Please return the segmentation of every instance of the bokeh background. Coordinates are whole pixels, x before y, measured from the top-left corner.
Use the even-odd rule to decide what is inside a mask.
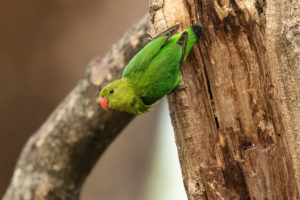
[[[12,0],[0,0],[0,197],[2,197],[11,177],[15,163],[24,144],[30,135],[34,133],[51,112],[75,85],[84,73],[85,67],[92,58],[98,55],[104,55],[129,27],[143,17],[148,10],[148,0],[92,0],[88,1],[76,0],[53,0],[49,1],[31,0],[24,1]],[[160,104],[155,107],[154,111],[136,118],[116,140],[100,160],[86,182],[82,194],[83,200],[174,200],[182,200],[186,199],[181,177],[176,148],[166,102],[164,99]]]

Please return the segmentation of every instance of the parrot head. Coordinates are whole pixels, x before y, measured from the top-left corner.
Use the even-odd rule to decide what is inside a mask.
[[[123,96],[124,98],[124,89],[127,90],[123,85],[122,87],[122,82],[120,79],[109,84],[101,90],[100,95],[100,103],[103,109],[107,111],[108,109],[117,107],[116,103],[121,104],[125,104],[121,102],[125,100],[121,97]]]
[[[131,113],[135,114],[139,114],[141,109],[147,109],[144,107],[150,107],[145,105],[144,104],[140,98],[136,95],[131,84],[130,84],[126,78],[122,78],[122,79],[114,81],[115,82],[110,83],[101,90],[100,95],[100,103],[103,109],[107,111],[109,110],[107,109],[113,109],[117,110]]]

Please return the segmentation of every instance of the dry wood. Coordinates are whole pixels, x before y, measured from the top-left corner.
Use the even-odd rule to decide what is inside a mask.
[[[42,126],[29,140],[25,146],[19,159],[11,182],[3,199],[6,200],[16,200],[20,199],[24,200],[61,199],[78,199],[82,184],[96,162],[107,147],[128,123],[133,119],[133,115],[112,111],[107,113],[100,108],[98,100],[99,90],[110,81],[120,77],[123,70],[129,61],[137,52],[141,48],[148,42],[147,25],[148,18],[144,17],[139,23],[135,25],[114,45],[109,53],[102,58],[95,58],[89,65],[85,76],[74,89],[56,109]]]
[[[300,181],[300,138],[299,134],[300,126],[300,86],[299,82],[300,52],[299,31],[300,24],[299,5],[298,1],[262,0],[152,0],[150,9],[151,31],[158,32],[179,22],[184,29],[192,24],[202,23],[204,30],[204,34],[185,63],[181,70],[184,84],[188,89],[175,91],[169,97],[170,112],[174,129],[186,191],[190,200],[211,199],[299,199]]]

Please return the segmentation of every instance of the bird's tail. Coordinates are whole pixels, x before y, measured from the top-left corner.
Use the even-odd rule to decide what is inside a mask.
[[[184,30],[180,33],[179,34],[181,37],[182,33],[186,32],[188,33],[188,37],[186,45],[185,54],[184,60],[186,60],[187,55],[188,55],[192,48],[198,40],[202,34],[203,32],[203,27],[199,24],[195,25],[194,25]]]

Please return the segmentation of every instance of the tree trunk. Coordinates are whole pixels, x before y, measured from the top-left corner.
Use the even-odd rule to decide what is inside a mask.
[[[201,23],[204,28],[204,33],[181,69],[184,84],[188,88],[175,91],[168,96],[171,118],[172,118],[185,187],[189,200],[208,199],[285,199],[300,199],[300,86],[300,19],[299,2],[295,0],[246,0],[152,0],[150,10],[151,31],[157,33],[173,25],[180,23],[183,29],[193,24]]]
[[[127,124],[133,119],[133,115],[112,111],[106,112],[101,109],[98,100],[99,93],[102,87],[112,80],[120,77],[124,68],[133,56],[148,42],[147,25],[148,18],[144,17],[139,23],[135,25],[113,46],[111,51],[102,59],[98,58],[94,59],[89,65],[85,76],[78,84],[75,88],[56,109],[42,126],[29,140],[25,146],[18,161],[9,187],[7,190],[3,200],[38,200],[49,199],[53,200],[62,199],[78,199],[82,184],[96,162],[108,146]]]

